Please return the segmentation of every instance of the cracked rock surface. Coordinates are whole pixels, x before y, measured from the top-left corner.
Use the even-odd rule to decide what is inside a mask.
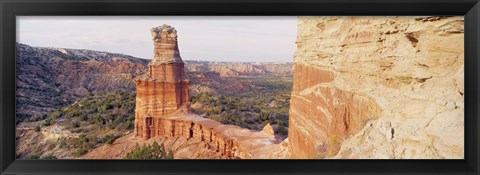
[[[297,50],[295,54],[295,73],[290,112],[289,144],[290,158],[361,158],[434,159],[439,158],[464,159],[464,17],[381,17],[299,17],[297,42]]]

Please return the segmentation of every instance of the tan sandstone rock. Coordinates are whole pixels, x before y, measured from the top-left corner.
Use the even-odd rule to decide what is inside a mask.
[[[264,127],[262,131],[263,133],[267,134],[272,137],[274,138],[275,137],[273,128],[272,127],[270,124],[271,123],[267,123]]]
[[[463,17],[379,17],[299,17],[297,43],[297,50],[295,54],[295,63],[294,86],[291,101],[289,131],[289,154],[291,158],[458,158],[464,158],[464,76],[464,35],[463,31],[464,21]]]

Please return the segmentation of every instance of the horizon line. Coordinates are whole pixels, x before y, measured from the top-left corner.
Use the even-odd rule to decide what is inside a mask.
[[[127,56],[139,59],[150,60],[152,60],[152,58],[145,58],[129,55],[124,53],[108,52],[110,51],[95,50],[83,48],[72,48],[62,47],[42,46],[32,46],[34,45],[18,42],[15,43],[18,44],[25,45],[27,46],[37,48],[57,49],[63,49],[78,50],[82,50],[98,52],[102,52],[114,54],[118,54]],[[193,59],[181,58],[185,61],[191,61],[210,62],[221,63],[225,62],[234,63],[294,63],[293,59],[292,57],[292,61],[227,61],[215,61],[200,59]]]

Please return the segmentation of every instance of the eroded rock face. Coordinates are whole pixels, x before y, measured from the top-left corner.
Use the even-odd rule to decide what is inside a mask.
[[[188,88],[189,82],[184,73],[184,64],[180,56],[178,47],[176,31],[172,26],[164,25],[159,27],[151,29],[152,34],[152,38],[154,42],[154,57],[152,61],[148,66],[147,74],[135,79],[135,83],[137,92],[136,102],[135,123],[135,136],[147,139],[157,136],[160,132],[154,124],[158,123],[158,118],[172,113],[186,107],[189,101],[189,95]]]
[[[136,143],[142,144],[145,143],[151,143],[155,141],[165,144],[166,148],[173,151],[175,159],[253,159],[273,159],[286,158],[287,154],[287,146],[283,144],[279,144],[275,143],[275,139],[263,132],[257,132],[231,125],[224,125],[214,120],[208,119],[184,111],[180,111],[160,118],[155,118],[154,127],[157,128],[156,133],[157,137],[153,137],[147,140],[128,135],[117,140],[111,145],[105,145],[95,149],[80,158],[83,159],[122,159]]]
[[[290,145],[289,149],[291,158],[322,158],[336,153],[342,140],[347,136],[358,132],[363,126],[367,120],[377,118],[380,114],[380,110],[377,104],[369,97],[363,94],[339,89],[332,85],[335,76],[333,71],[318,68],[306,65],[299,64],[295,65],[294,86],[292,93],[291,100],[289,124],[289,141]]]
[[[72,103],[79,98],[83,97],[91,93],[96,94],[100,94],[108,92],[130,92],[134,91],[135,87],[132,81],[134,77],[145,74],[148,60],[133,57],[127,55],[97,51],[78,49],[52,48],[42,47],[33,47],[28,45],[16,43],[16,97],[17,101],[16,106],[17,114],[28,114],[32,116],[38,116],[47,115],[56,108]],[[18,117],[18,121],[22,121]]]
[[[175,158],[286,158],[287,146],[280,144],[276,144],[276,140],[273,134],[273,130],[270,126],[271,133],[257,132],[231,125],[224,125],[216,121],[204,118],[190,113],[186,108],[189,104],[188,88],[189,82],[184,73],[184,64],[178,51],[176,30],[172,27],[164,25],[152,29],[152,35],[155,45],[154,49],[155,57],[148,66],[147,74],[135,79],[135,83],[137,90],[134,137],[128,136],[122,138],[112,146],[105,146],[95,149],[82,158],[123,158],[129,149],[133,147],[134,143],[147,143],[157,139],[163,143],[172,143],[165,146],[169,149],[173,149]]]
[[[265,63],[233,62],[217,62],[195,61],[188,61],[186,65],[186,69],[191,72],[214,72],[218,73],[221,77],[242,76],[250,76],[270,74],[271,75],[293,75],[293,63]]]
[[[299,17],[298,27],[297,48],[295,60],[294,89],[292,93],[290,113],[289,134],[289,157],[294,158],[464,158],[464,76],[464,48],[463,17],[381,17]]]

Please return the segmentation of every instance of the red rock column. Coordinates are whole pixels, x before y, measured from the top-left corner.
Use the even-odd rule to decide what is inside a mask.
[[[175,112],[188,105],[189,101],[188,90],[189,81],[186,77],[184,71],[184,63],[181,58],[177,42],[177,32],[173,27],[165,25],[151,29],[152,38],[154,42],[154,57],[148,66],[147,74],[134,79],[137,91],[136,104],[135,129],[135,136],[147,139],[158,135],[163,128],[155,121],[162,117]],[[148,124],[155,123],[147,127],[147,116],[152,118]]]

